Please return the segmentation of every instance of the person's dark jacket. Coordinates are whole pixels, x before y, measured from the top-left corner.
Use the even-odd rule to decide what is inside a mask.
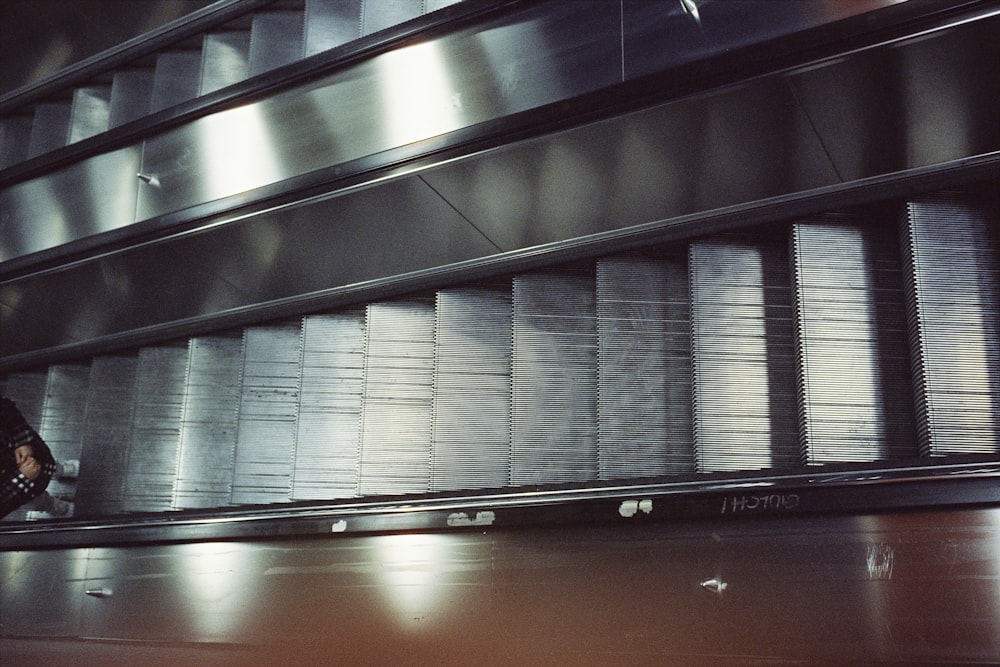
[[[38,434],[26,421],[13,401],[3,396],[0,400],[0,519],[5,516],[44,491],[56,470],[56,463],[49,448]],[[24,445],[31,445],[33,451],[32,456],[41,464],[42,472],[35,480],[31,480],[19,471],[15,458],[14,450]]]

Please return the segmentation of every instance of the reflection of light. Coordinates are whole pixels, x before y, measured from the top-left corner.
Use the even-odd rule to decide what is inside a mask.
[[[248,562],[249,554],[246,547],[234,544],[218,543],[194,543],[178,546],[182,554],[180,575],[193,629],[201,641],[216,641],[231,640],[242,625],[247,614],[253,612],[254,606],[250,601],[255,592],[252,583],[254,576]]]
[[[205,198],[212,199],[234,194],[280,180],[281,176],[277,159],[271,147],[266,125],[260,114],[259,105],[247,105],[208,116],[196,123],[201,135],[199,144],[203,147],[206,187]]]
[[[439,135],[459,127],[461,104],[461,97],[452,89],[443,60],[436,44],[426,43],[411,46],[384,54],[377,60],[380,71],[379,81],[384,82],[381,91],[384,126],[389,146],[397,146]]]
[[[377,563],[379,584],[399,618],[403,627],[413,628],[422,621],[426,621],[435,612],[439,602],[445,558],[447,554],[446,535],[400,534],[374,538]]]

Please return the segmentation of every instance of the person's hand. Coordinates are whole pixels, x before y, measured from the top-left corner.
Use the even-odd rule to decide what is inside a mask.
[[[18,447],[14,450],[14,456],[15,462],[18,466],[27,459],[33,456],[33,446],[29,444]]]
[[[34,481],[41,475],[42,467],[40,463],[32,456],[28,456],[17,465],[19,470],[27,479]]]

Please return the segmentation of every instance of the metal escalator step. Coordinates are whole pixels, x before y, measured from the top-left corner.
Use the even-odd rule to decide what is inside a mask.
[[[174,492],[180,448],[181,420],[184,403],[189,354],[187,345],[169,346],[165,345],[140,349],[136,371],[135,404],[123,500],[123,511],[165,511],[173,508]]]
[[[675,257],[624,257],[599,260],[597,266],[597,305],[599,340],[598,429],[601,480],[686,473],[695,471],[692,438],[691,392],[690,313],[686,256]]]
[[[81,475],[78,481],[75,515],[109,515],[121,512],[130,450],[135,402],[135,386],[138,357],[134,355],[105,355],[93,358],[87,391],[85,412],[86,418],[82,434],[81,453]]]
[[[242,382],[232,495],[232,504],[252,504],[282,502],[289,500],[299,399],[302,335],[300,322],[248,327],[244,333]]]
[[[4,169],[27,159],[33,120],[32,115],[12,115],[0,119],[0,169]]]
[[[307,316],[304,321],[300,406],[295,446],[295,464],[292,476],[291,499],[296,500],[355,497],[358,493],[361,421],[364,380],[365,312],[359,308],[337,313]]]
[[[693,388],[693,417],[696,463],[699,472],[777,468],[797,465],[800,460],[797,431],[791,291],[785,239],[727,237],[691,243],[689,258],[691,301]]]
[[[189,364],[187,372],[180,432],[180,447],[173,503],[174,509],[220,507],[229,505],[231,499],[237,431],[237,419],[240,400],[243,340],[241,335],[215,335],[192,338],[189,343]]]
[[[365,359],[359,494],[370,495],[425,492],[429,490],[432,422],[435,323],[434,302],[429,299],[409,299],[368,305],[367,311],[367,335]]]
[[[34,117],[29,142],[27,157],[32,158],[52,151],[65,146],[68,141],[71,112],[71,104],[67,102],[51,102],[36,104]]]
[[[907,272],[907,312],[909,318],[917,411],[918,437],[922,453],[930,456],[960,453],[1000,453],[1000,262],[1000,244],[998,240],[998,213],[995,206],[960,193],[944,193],[922,197],[909,203],[903,223],[904,250]]]
[[[39,432],[52,452],[57,461],[81,458],[82,442],[81,436],[85,423],[85,399],[90,377],[90,363],[63,363],[49,366],[44,406],[38,428]],[[75,494],[76,482],[52,478],[46,491],[55,496],[71,496]]]
[[[15,403],[28,424],[37,429],[40,423],[44,408],[45,395],[48,383],[48,371],[24,371],[12,373],[7,377],[2,394]]]
[[[155,74],[152,68],[146,69],[133,69],[117,71],[114,75],[111,92],[109,116],[109,128],[114,128],[139,119],[150,113]]]
[[[304,57],[311,56],[347,43],[361,37],[361,14],[362,0],[306,0],[305,19]]]
[[[249,75],[250,31],[234,31],[207,34],[203,42],[199,95],[204,95],[247,79]]]
[[[797,223],[792,232],[797,330],[800,432],[804,463],[868,461],[916,455],[915,436],[901,262],[895,229],[851,224],[851,219]]]
[[[513,355],[512,370],[511,483],[516,486],[529,484],[590,481],[598,478],[597,425],[597,339],[595,278],[591,275],[536,273],[516,276],[513,281]]]
[[[303,57],[304,13],[296,11],[261,12],[253,17],[249,54],[249,68],[250,76],[255,76],[281,66],[295,62]]]
[[[391,27],[420,16],[423,11],[424,0],[381,0],[377,2],[366,1],[362,5],[362,34],[366,36],[387,28]]]
[[[507,486],[510,480],[511,331],[511,288],[509,283],[505,286],[475,286],[442,290],[437,294],[435,352],[433,444],[431,491]]]
[[[199,93],[200,80],[201,54],[200,50],[193,49],[180,51],[162,53],[157,56],[150,106],[150,112],[156,112],[195,98]]]
[[[76,89],[74,93],[68,139],[67,143],[74,143],[107,131],[110,125],[111,86],[90,86]]]

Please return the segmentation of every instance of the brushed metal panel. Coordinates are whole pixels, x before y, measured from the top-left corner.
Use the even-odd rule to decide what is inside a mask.
[[[511,284],[473,285],[442,290],[437,293],[435,351],[431,491],[507,486],[510,477],[511,371],[512,300]]]
[[[513,283],[513,332],[511,446],[511,486],[542,483],[591,481],[598,477],[597,416],[597,337],[595,280],[593,275],[534,273],[515,276]]]
[[[48,383],[48,369],[43,370],[16,372],[7,376],[4,396],[16,403],[19,410],[30,425],[37,429],[43,415],[45,396]]]
[[[111,86],[89,86],[75,89],[73,99],[69,132],[67,143],[74,143],[109,130],[111,95]]]
[[[155,70],[151,68],[142,69],[122,70],[116,71],[113,78],[110,109],[109,127],[113,128],[141,118],[148,114],[150,110]]]
[[[77,485],[75,516],[104,516],[119,513],[122,509],[130,446],[132,446],[132,430],[135,407],[135,388],[138,359],[135,355],[107,355],[94,358],[91,365],[91,372],[86,399],[86,422],[82,433],[81,468]]]
[[[907,272],[907,307],[910,329],[920,448],[925,455],[956,453],[1000,453],[1000,262],[1000,241],[997,230],[1000,217],[995,206],[954,192],[920,197],[908,203],[903,224],[904,250]]]
[[[864,0],[849,2],[774,2],[770,0],[741,0],[737,2],[702,0],[667,2],[649,2],[645,0],[623,0],[622,5],[624,71],[629,79],[719,55],[731,51],[880,9],[895,4],[897,0]]]
[[[249,58],[249,74],[254,76],[303,58],[304,13],[297,11],[279,12],[266,11],[256,13],[253,17],[251,32]]]
[[[178,344],[143,348],[139,351],[134,394],[135,405],[131,435],[132,445],[128,449],[128,459],[123,499],[123,511],[168,511],[173,505],[181,442],[181,421],[186,391],[185,380],[189,362],[189,346]]]
[[[44,409],[37,430],[48,446],[57,461],[81,458],[85,421],[86,398],[90,377],[90,367],[88,363],[58,364],[49,367]],[[76,490],[76,481],[72,479],[53,478],[46,489],[50,494],[57,497],[72,497]]]
[[[551,135],[495,151],[480,159],[457,161],[422,174],[424,179],[505,251],[572,238],[836,183],[839,179],[789,88],[780,79],[772,78],[732,87]]]
[[[692,438],[691,330],[687,260],[682,256],[642,256],[602,258],[597,262],[598,370],[598,430],[600,479],[616,479],[694,472],[694,450]]]
[[[899,242],[894,226],[853,226],[850,219],[809,221],[793,227],[794,294],[796,311],[796,339],[800,393],[800,432],[804,462],[865,461],[917,455],[912,385],[909,369],[910,353],[908,346]]]
[[[358,495],[362,412],[363,407],[366,327],[364,309],[350,309],[336,313],[311,315],[304,318],[302,372],[300,407],[297,425],[291,496],[292,500],[353,497]]]
[[[247,328],[244,333],[242,382],[232,495],[232,504],[253,504],[288,501],[294,458],[295,432],[299,409],[302,334],[300,322]]]
[[[361,36],[361,12],[362,0],[306,0],[305,11],[304,56],[308,57],[347,43]]]
[[[574,5],[558,5],[529,11],[509,22],[478,30],[468,29],[378,55],[348,70],[261,101],[214,113],[146,141],[142,172],[158,177],[159,185],[140,189],[137,219],[141,220],[239,193],[322,168],[458,130],[498,116],[523,111],[560,99],[567,94],[594,90],[619,80],[619,17],[613,6],[597,3],[586,14]],[[589,37],[584,45],[574,45],[565,32],[577,30]]]
[[[734,236],[691,243],[689,256],[691,296],[693,386],[694,396],[694,434],[697,468],[701,472],[794,466],[800,459],[797,427],[791,290],[786,241],[782,238],[745,240]]]
[[[365,351],[364,386],[360,460],[360,496],[372,495],[427,492],[430,484],[435,324],[434,301],[414,298],[371,304],[367,308],[367,337]]]
[[[1000,150],[1000,129],[993,101],[1000,98],[1000,71],[993,65],[1000,60],[1000,44],[996,39],[1000,17],[994,17],[901,42],[889,48],[871,50],[790,76],[789,80],[843,180],[851,180]]]
[[[0,191],[0,222],[4,231],[0,243],[0,262],[57,246],[78,239],[129,225],[135,221],[135,212],[139,162],[139,151],[134,147],[128,147],[94,157],[48,175],[13,185]]]
[[[185,101],[195,98],[198,94],[200,80],[199,75],[202,57],[200,49],[161,53],[157,56],[150,105],[150,112],[160,111]]]
[[[79,636],[81,629],[81,610],[89,549],[69,549],[48,551],[0,551],[0,620],[3,636],[0,651],[6,663],[9,658],[7,641],[13,636],[44,636],[58,638]],[[30,665],[30,659],[23,662]]]
[[[0,118],[0,170],[27,159],[31,130],[33,122],[33,117],[29,115],[14,115]]]
[[[250,31],[234,31],[211,33],[205,36],[202,48],[202,58],[200,78],[199,94],[204,95],[244,80],[249,77]]]
[[[173,507],[178,509],[187,508],[221,507],[229,504],[232,492],[237,426],[241,381],[243,341],[242,336],[234,334],[195,337],[190,340],[189,361],[180,431],[180,448],[174,492]]]
[[[362,35],[368,35],[417,17],[422,13],[424,0],[382,0],[378,2],[369,1],[362,3]]]
[[[36,104],[27,157],[32,158],[65,146],[69,135],[71,112],[71,104],[67,102],[52,102]]]

